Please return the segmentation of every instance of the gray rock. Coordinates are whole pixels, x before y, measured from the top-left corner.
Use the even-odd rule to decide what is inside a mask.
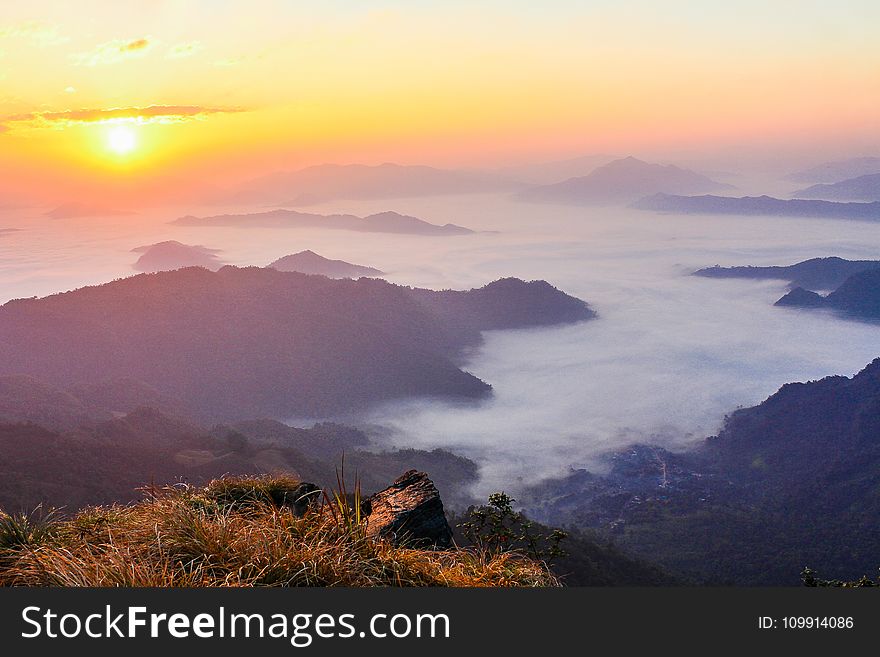
[[[367,512],[367,532],[370,537],[390,540],[396,545],[415,547],[449,548],[452,544],[452,532],[446,519],[442,502],[435,486],[425,473],[410,469],[387,488],[377,493],[367,500],[363,510]]]

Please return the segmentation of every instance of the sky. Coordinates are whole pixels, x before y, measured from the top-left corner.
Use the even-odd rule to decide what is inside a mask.
[[[0,192],[37,193],[41,190],[148,190],[159,195],[179,193],[210,180],[214,184],[322,162],[405,163],[482,167],[608,152],[666,159],[787,157],[811,160],[870,154],[880,148],[880,42],[880,4],[871,0],[591,1],[326,0],[320,3],[254,0],[33,2],[4,4],[0,28]]]

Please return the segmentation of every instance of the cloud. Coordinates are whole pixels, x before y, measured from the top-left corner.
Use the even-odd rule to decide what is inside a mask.
[[[128,52],[141,50],[149,47],[149,42],[147,39],[141,38],[122,45],[120,48],[120,52]]]
[[[175,45],[169,48],[166,54],[166,59],[175,59],[189,57],[203,50],[203,45],[199,42],[192,42],[190,43],[183,43]]]
[[[118,63],[129,59],[145,55],[151,49],[151,41],[147,38],[140,38],[132,40],[115,40],[98,45],[90,52],[72,54],[70,57],[75,65],[92,67],[100,65],[106,65]]]
[[[9,130],[9,127],[4,125],[0,124],[0,134],[1,134]]]
[[[176,123],[203,118],[208,115],[244,112],[243,108],[221,108],[196,105],[153,105],[144,107],[128,107],[97,109],[82,109],[47,112],[34,112],[9,116],[2,120],[6,123],[21,123],[36,127],[49,127],[62,128],[80,124],[127,121],[144,124],[153,123]]]
[[[39,47],[48,47],[60,45],[69,41],[69,37],[64,36],[60,34],[58,27],[44,24],[34,21],[28,21],[9,26],[0,27],[0,39],[9,38],[17,38],[26,40]]]

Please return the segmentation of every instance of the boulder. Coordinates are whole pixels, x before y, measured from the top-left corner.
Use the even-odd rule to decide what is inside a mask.
[[[397,479],[387,488],[373,495],[364,505],[364,510],[367,514],[367,534],[372,537],[389,540],[396,545],[424,548],[449,548],[452,544],[452,532],[445,515],[443,505],[436,487],[424,472],[410,470]]]

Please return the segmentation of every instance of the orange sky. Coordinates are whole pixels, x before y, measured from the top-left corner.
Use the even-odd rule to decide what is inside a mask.
[[[876,38],[880,4],[866,0],[743,2],[558,1],[540,4],[517,0],[473,2],[419,0],[304,3],[285,2],[149,1],[118,3],[81,0],[77,2],[32,2],[5,8],[0,23],[0,172],[7,188],[27,191],[51,186],[57,196],[83,190],[191,190],[194,181],[240,179],[268,171],[328,161],[484,166],[605,152],[688,159],[726,154],[859,155],[880,147],[880,42]]]

